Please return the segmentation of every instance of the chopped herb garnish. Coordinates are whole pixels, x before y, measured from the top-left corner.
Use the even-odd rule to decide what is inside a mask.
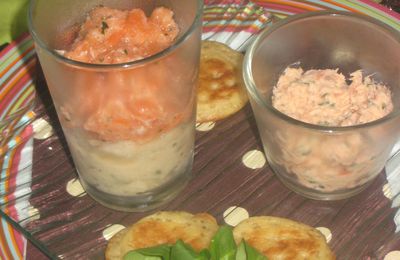
[[[124,49],[125,56],[126,55],[128,55],[128,53],[127,49]]]
[[[330,125],[328,121],[320,121],[319,120],[318,125],[326,126],[329,126]]]
[[[237,246],[233,237],[232,228],[223,225],[217,232],[212,239],[209,248],[204,249],[198,253],[188,244],[184,243],[182,240],[178,240],[175,244],[169,245],[165,244],[153,247],[133,250],[128,252],[123,258],[125,260],[192,260],[266,260],[268,259],[245,241],[243,239],[240,244]]]
[[[327,100],[323,101],[317,104],[320,106],[328,105],[331,103]]]
[[[103,34],[105,34],[105,30],[109,28],[108,24],[104,21],[102,21],[101,32]]]

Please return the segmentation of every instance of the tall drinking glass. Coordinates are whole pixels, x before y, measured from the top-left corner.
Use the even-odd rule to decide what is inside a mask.
[[[86,192],[103,205],[114,209],[126,211],[143,211],[159,206],[176,196],[190,179],[193,159],[195,127],[195,97],[198,74],[201,37],[201,26],[202,0],[174,0],[144,1],[120,0],[32,0],[29,17],[30,31],[35,41],[37,53],[66,139],[81,182]],[[148,17],[154,9],[161,6],[171,9],[179,29],[179,33],[172,45],[160,52],[139,60],[116,64],[92,64],[69,59],[63,55],[71,46],[71,37],[77,33],[72,30],[87,19],[87,13],[99,6],[127,10],[140,7]],[[103,30],[108,28],[103,23]]]

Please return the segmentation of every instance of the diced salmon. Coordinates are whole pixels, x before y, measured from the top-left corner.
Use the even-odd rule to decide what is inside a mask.
[[[72,120],[85,129],[99,138],[107,141],[128,140],[144,141],[172,128],[191,113],[193,100],[182,102],[175,102],[176,97],[170,98],[168,87],[171,83],[171,73],[167,67],[154,62],[141,67],[125,70],[97,72],[76,68],[76,77],[69,91],[72,98],[64,104],[61,109],[65,115],[73,116]],[[136,9],[124,11],[105,7],[97,7],[90,12],[86,20],[81,26],[77,37],[71,47],[65,54],[67,58],[87,63],[104,64],[113,64],[137,60],[150,56],[163,50],[171,45],[179,33],[179,28],[173,18],[173,12],[167,8],[161,7],[155,9],[149,18],[141,9]]]

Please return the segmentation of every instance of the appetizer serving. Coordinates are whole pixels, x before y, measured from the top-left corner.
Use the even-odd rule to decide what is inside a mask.
[[[341,11],[325,11],[297,15],[276,23],[259,34],[246,53],[244,64],[244,77],[250,100],[269,165],[287,187],[307,197],[324,200],[335,200],[347,198],[360,192],[368,186],[382,170],[393,146],[398,139],[399,134],[398,73],[396,58],[400,55],[400,46],[397,32],[371,17]],[[373,46],[384,46],[384,53]],[[375,35],[372,40],[368,35]]]
[[[140,220],[131,226],[119,232],[110,240],[106,250],[106,260],[114,260],[147,259],[146,257],[157,260],[169,259],[174,260],[207,259],[218,260],[222,259],[231,260],[261,260],[265,259],[294,260],[300,259],[315,260],[328,260],[335,259],[335,257],[327,244],[323,235],[317,230],[304,224],[283,218],[264,216],[252,217],[243,221],[233,228],[226,226],[219,227],[214,217],[206,213],[193,214],[181,211],[161,211]]]
[[[137,8],[119,9],[101,5],[93,6],[87,14],[73,23],[70,17],[65,17],[67,26],[58,25],[57,30],[62,30],[52,40],[56,46],[50,52],[38,51],[43,69],[66,139],[83,187],[94,198],[106,206],[119,210],[142,211],[166,202],[175,196],[185,185],[191,176],[193,158],[195,125],[195,92],[197,84],[200,49],[200,16],[196,16],[201,4],[197,1],[191,1],[184,12],[180,9],[175,13],[172,9],[147,2]],[[66,3],[73,10],[77,4]]]
[[[273,90],[272,101],[273,106],[283,113],[298,120],[309,123],[327,126],[350,126],[367,123],[381,118],[390,113],[393,109],[393,103],[390,89],[386,86],[373,80],[371,76],[363,77],[361,69],[352,73],[350,79],[346,79],[344,75],[339,73],[337,69],[313,70],[304,71],[300,68],[288,68],[285,69]]]
[[[273,90],[272,105],[283,113],[298,120],[313,124],[327,126],[351,126],[370,122],[384,117],[394,109],[389,88],[382,84],[376,82],[370,77],[363,77],[361,71],[354,72],[348,80],[336,70],[329,69],[323,70],[310,70],[305,72],[300,68],[287,68],[280,77],[277,84]],[[328,192],[348,188],[354,188],[364,183],[375,176],[368,174],[374,166],[374,158],[379,158],[379,154],[368,148],[368,136],[360,132],[339,136],[334,139],[323,136],[307,136],[282,129],[277,134],[276,144],[281,147],[282,156],[276,161],[289,172],[295,175],[298,182],[307,187]]]

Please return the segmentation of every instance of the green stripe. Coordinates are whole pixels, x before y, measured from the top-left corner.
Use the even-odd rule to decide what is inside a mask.
[[[346,0],[342,0],[341,3],[345,4],[345,5],[362,12],[363,13],[373,17],[383,22],[396,29],[396,30],[400,30],[400,23],[392,18],[391,18],[385,13],[361,2],[352,1]]]
[[[11,104],[13,107],[13,109],[9,111],[8,112],[7,114],[9,115],[23,108],[22,103],[24,102],[33,94],[34,90],[34,86],[35,85],[31,84],[25,88],[22,95],[16,96],[16,100]]]
[[[8,52],[1,60],[0,69],[3,69],[11,63],[17,59],[18,59],[22,52],[24,52],[32,46],[32,39],[27,39],[29,40],[25,40],[20,44],[22,45],[18,45],[18,48],[16,48]]]

